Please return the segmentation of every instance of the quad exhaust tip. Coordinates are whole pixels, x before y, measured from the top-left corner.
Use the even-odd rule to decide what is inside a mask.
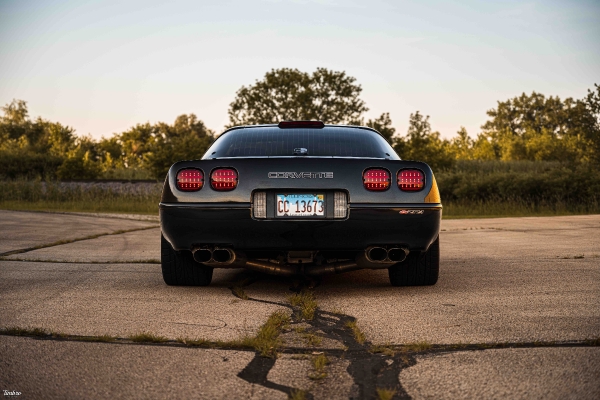
[[[408,249],[401,247],[394,247],[387,249],[383,247],[377,246],[373,246],[366,249],[367,260],[371,262],[380,263],[395,263],[404,261],[409,253]]]
[[[224,248],[217,248],[213,249],[207,248],[199,248],[193,250],[193,257],[196,262],[203,263],[229,264],[236,260],[235,254],[232,249]]]
[[[194,260],[200,263],[204,263],[210,261],[212,258],[212,250],[207,248],[200,248],[202,249],[197,249],[193,252],[193,256]]]
[[[248,260],[243,252],[237,252],[229,248],[197,248],[193,250],[193,257],[195,261],[215,267],[243,267],[271,274],[293,276],[299,274],[305,274],[311,276],[316,276],[331,273],[338,273],[366,268],[375,269],[386,268],[391,265],[405,260],[409,252],[408,248],[397,247],[386,248],[382,246],[370,246],[365,251],[360,253],[355,261],[349,261],[321,264],[305,268],[301,263],[297,265],[286,265],[263,260]]]

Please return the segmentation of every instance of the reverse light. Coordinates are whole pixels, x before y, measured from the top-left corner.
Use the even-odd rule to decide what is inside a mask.
[[[397,182],[399,188],[403,191],[421,191],[424,187],[424,182],[425,178],[423,172],[419,170],[415,169],[406,169],[399,171]]]
[[[236,170],[232,168],[219,168],[212,171],[210,179],[210,183],[212,188],[217,191],[228,191],[232,190],[236,188],[238,183],[238,174]]]
[[[253,209],[254,217],[257,218],[266,218],[266,192],[255,192],[253,198]]]
[[[347,196],[345,192],[340,192],[336,191],[334,194],[334,218],[346,218],[347,214],[348,203],[347,200]]]
[[[390,186],[390,173],[386,169],[375,168],[366,170],[363,174],[363,184],[366,189],[372,191],[383,191],[387,190]]]
[[[176,185],[179,190],[184,191],[196,191],[200,190],[203,186],[204,180],[204,176],[202,171],[197,169],[191,169],[189,168],[178,171],[176,179]]]

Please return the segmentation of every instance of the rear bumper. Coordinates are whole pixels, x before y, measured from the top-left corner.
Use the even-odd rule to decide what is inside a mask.
[[[189,250],[197,246],[218,244],[231,246],[238,250],[362,250],[371,245],[404,245],[412,251],[425,251],[439,234],[442,212],[441,204],[401,204],[388,205],[358,204],[350,205],[348,218],[344,220],[323,220],[303,221],[281,220],[258,220],[251,218],[251,203],[212,203],[208,204],[190,203],[160,203],[160,216],[162,233],[176,250]]]

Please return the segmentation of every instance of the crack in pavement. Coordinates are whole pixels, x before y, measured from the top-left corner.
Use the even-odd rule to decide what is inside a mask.
[[[35,250],[57,246],[87,240],[93,239],[105,236],[122,234],[127,233],[138,231],[160,228],[160,226],[156,225],[150,226],[125,230],[119,230],[111,232],[96,234],[78,238],[67,240],[63,240],[41,245],[20,249],[8,251],[9,252],[0,253],[0,257],[10,256],[16,254],[21,254]]]
[[[35,259],[13,258],[6,258],[0,255],[0,261],[28,262],[35,263],[44,263],[67,264],[88,264],[92,265],[103,264],[160,264],[160,260],[152,259],[143,260],[119,261],[69,261],[63,260],[41,259]]]
[[[323,353],[328,352],[332,355],[342,356],[350,362],[347,371],[354,383],[354,387],[358,393],[351,399],[369,399],[377,397],[377,389],[393,389],[396,393],[393,398],[400,399],[409,398],[407,392],[402,388],[399,377],[403,364],[395,361],[386,362],[387,357],[369,352],[370,342],[358,343],[354,337],[351,330],[347,328],[348,323],[356,323],[356,318],[343,314],[329,312],[316,308],[313,320],[302,319],[299,307],[283,303],[248,297],[247,301],[253,301],[286,307],[292,311],[292,325],[302,323],[310,325],[312,332],[320,332],[319,336],[343,343],[347,350],[333,349],[328,350],[322,349]],[[290,396],[296,388],[277,384],[267,379],[268,374],[275,365],[276,359],[266,359],[255,351],[255,357],[237,376],[252,384],[256,384],[271,389],[278,390]],[[305,288],[305,281],[298,286],[289,289],[298,292]],[[286,353],[299,354],[306,354],[306,349],[298,353],[288,347]],[[254,283],[258,279],[246,279],[244,287]],[[308,282],[309,287],[313,285],[312,281]],[[232,289],[232,294],[237,297],[236,293]],[[306,398],[312,398],[309,392]]]
[[[373,353],[368,350],[369,342],[360,345],[355,341],[350,332],[337,324],[332,325],[325,323],[331,330],[325,333],[336,337],[339,333],[351,346],[347,350],[321,348],[321,352],[337,357],[342,357],[350,361],[347,371],[353,379],[358,391],[350,399],[368,399],[377,398],[376,388],[383,388],[395,391],[393,399],[411,399],[399,380],[400,372],[417,364],[417,357],[429,354],[445,354],[469,351],[480,351],[494,349],[527,348],[541,348],[595,347],[600,346],[600,338],[588,340],[553,342],[520,342],[465,344],[431,345],[427,350],[410,350],[392,355]],[[237,376],[249,383],[280,391],[290,396],[297,388],[276,383],[267,379],[269,373],[276,363],[276,358],[263,357],[254,350],[237,347],[217,346],[211,343],[200,345],[192,345],[173,340],[161,342],[137,342],[128,338],[84,336],[63,334],[31,329],[24,333],[15,332],[10,328],[0,330],[0,336],[27,337],[35,340],[72,341],[94,343],[102,343],[108,345],[127,345],[195,348],[200,349],[217,349],[235,351],[252,351],[256,355]],[[328,321],[331,314],[336,318],[356,320],[352,317],[318,310],[315,316],[314,325],[320,326],[324,320]],[[305,348],[288,348],[282,348],[282,353],[303,355],[312,350]],[[293,308],[285,304],[257,299],[252,300]],[[400,352],[406,346],[400,345],[387,346]],[[307,400],[314,398],[311,394],[305,392]]]
[[[378,397],[377,389],[386,389],[394,392],[393,399],[411,399],[400,380],[400,372],[417,364],[417,356],[428,354],[443,354],[467,351],[477,351],[493,349],[557,347],[577,347],[600,346],[600,338],[588,340],[553,342],[519,342],[435,345],[427,344],[378,346],[379,350],[374,349],[370,341],[358,342],[348,324],[356,323],[356,318],[345,314],[326,311],[317,307],[312,320],[302,319],[301,307],[282,302],[249,297],[243,301],[251,301],[283,307],[291,312],[291,327],[297,324],[304,327],[305,332],[343,344],[344,348],[318,348],[320,353],[349,361],[346,371],[352,380],[353,385],[349,397],[353,399],[370,399]],[[69,335],[48,332],[41,330],[42,334],[26,333],[0,329],[0,335],[9,336],[26,336],[42,340],[104,342],[108,344],[166,346],[194,348],[216,348],[235,351],[251,351],[255,354],[252,360],[236,375],[247,382],[292,396],[299,388],[275,382],[267,378],[276,364],[277,358],[262,357],[258,351],[224,343],[206,341],[199,345],[191,344],[174,340],[166,340],[160,343],[135,342],[127,338],[111,337],[109,342],[101,337]],[[252,274],[237,285],[231,281],[229,289],[234,297],[241,299],[239,292],[233,290],[237,287],[247,287],[260,280],[261,276]],[[306,356],[314,353],[315,347],[299,347],[283,346],[279,353]],[[305,281],[289,288],[293,292],[299,292],[315,287],[315,282]],[[305,394],[305,398],[313,399],[314,384]],[[293,328],[285,332],[294,332]],[[388,351],[380,352],[385,347]]]

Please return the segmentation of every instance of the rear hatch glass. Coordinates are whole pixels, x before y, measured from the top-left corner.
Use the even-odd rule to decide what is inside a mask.
[[[301,155],[312,157],[347,157],[399,159],[395,152],[384,138],[372,130],[350,127],[328,126],[320,129],[310,128],[301,128],[281,129],[276,126],[262,126],[236,129],[226,132],[217,139],[204,155],[203,159],[238,157],[291,157]]]

